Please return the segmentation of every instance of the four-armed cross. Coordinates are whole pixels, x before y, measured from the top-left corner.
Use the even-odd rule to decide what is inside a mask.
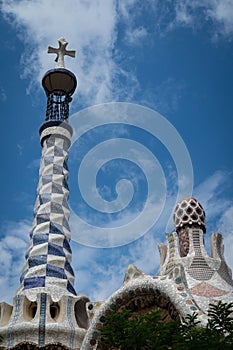
[[[60,38],[59,40],[58,38],[59,48],[54,48],[50,46],[48,48],[48,53],[56,53],[57,55],[56,59],[55,60],[57,63],[56,68],[65,68],[64,60],[64,56],[67,55],[73,57],[75,57],[75,51],[73,50],[66,50],[66,45],[67,47],[68,43],[64,38]]]

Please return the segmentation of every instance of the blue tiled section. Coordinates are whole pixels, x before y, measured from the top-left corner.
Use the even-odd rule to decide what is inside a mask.
[[[57,157],[63,157],[64,156],[63,151],[60,147],[54,146],[54,155]]]
[[[63,233],[61,225],[55,225],[55,224],[51,222],[50,225],[49,232],[52,233],[56,234],[60,234],[64,235],[64,233]]]
[[[51,212],[54,213],[59,213],[63,214],[64,213],[62,205],[58,203],[51,203]]]
[[[68,191],[68,184],[65,178],[63,181],[63,187],[67,189]]]
[[[46,264],[47,258],[47,256],[45,255],[42,255],[38,256],[30,256],[28,260],[29,269],[30,268],[36,266],[43,265],[41,264]]]
[[[37,245],[42,244],[48,242],[48,234],[35,234],[33,237],[33,245]]]
[[[68,221],[64,216],[62,224],[64,228],[65,227],[68,231],[70,229]]]
[[[39,330],[39,337],[38,342],[39,346],[44,345],[45,341],[45,330],[46,312],[46,307],[47,295],[44,293],[41,294],[40,303],[40,313]]]
[[[45,277],[34,277],[30,278],[25,278],[24,281],[24,289],[27,289],[39,287],[45,287]]]
[[[62,174],[63,170],[63,167],[61,165],[55,164],[53,166],[53,173],[56,174]]]
[[[61,256],[65,256],[65,254],[63,250],[63,247],[61,247],[55,244],[51,243],[49,243],[48,246],[48,254],[51,255]]]
[[[64,139],[64,146],[67,148],[69,148],[70,144],[68,140],[69,139]]]
[[[50,220],[50,216],[49,213],[47,214],[40,214],[36,216],[37,223],[38,225],[49,221]]]
[[[25,255],[25,259],[27,260],[29,256],[32,249],[33,248],[29,247],[26,252]]]
[[[46,269],[46,276],[54,277],[62,279],[67,279],[67,277],[63,269],[53,265],[47,264]]]
[[[44,204],[50,202],[51,200],[51,195],[46,193],[47,194],[40,194],[39,196],[39,200],[40,204]],[[48,182],[51,182],[51,176],[50,179]]]
[[[26,263],[24,267],[24,272],[21,277],[21,285],[23,289],[27,289],[41,287],[49,287],[57,284],[61,288],[65,288],[71,293],[76,295],[73,285],[73,280],[74,272],[69,262],[71,253],[69,241],[70,234],[69,221],[69,215],[68,196],[69,194],[67,181],[68,177],[67,164],[69,143],[60,137],[54,136],[44,140],[42,158],[40,169],[40,178],[37,190],[37,198],[34,210],[34,217],[33,226],[30,235],[31,240],[29,246],[26,256]]]
[[[67,242],[69,241],[65,238],[64,237],[63,246],[69,253],[72,253],[69,242]]]
[[[25,279],[24,278],[28,271],[28,269],[26,270],[21,274],[20,279],[20,283],[23,283],[21,282]]]
[[[68,171],[68,168],[67,161],[64,160],[63,165],[64,169]]]
[[[53,147],[55,144],[55,137],[51,135],[50,137],[46,139],[46,143],[48,148]]]
[[[69,262],[66,261],[65,266],[65,270],[66,270],[73,276],[74,276],[74,272]]]
[[[45,157],[43,158],[44,164],[45,166],[49,165],[53,163],[53,159],[55,159],[51,156],[47,157]]]
[[[64,198],[62,203],[63,204],[61,205],[67,209],[69,209],[68,203],[66,199],[67,198]]]
[[[45,185],[52,182],[52,175],[46,175],[42,177],[42,184]]]
[[[34,229],[33,227],[30,231],[30,238],[32,238],[34,230]]]
[[[52,193],[62,193],[63,191],[63,187],[59,184],[53,183],[52,186]]]
[[[67,283],[67,290],[71,293],[75,295],[76,295],[75,289],[73,287],[69,281]]]

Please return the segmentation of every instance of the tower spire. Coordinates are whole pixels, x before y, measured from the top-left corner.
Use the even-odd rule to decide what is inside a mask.
[[[71,264],[70,232],[69,221],[70,212],[68,204],[69,191],[68,186],[68,169],[67,165],[69,148],[71,143],[72,129],[69,123],[69,103],[77,85],[77,81],[75,75],[60,64],[64,61],[64,55],[68,54],[74,57],[74,51],[66,51],[67,42],[59,39],[60,49],[50,49],[58,55],[59,67],[48,71],[42,79],[42,84],[47,97],[47,105],[45,121],[40,128],[40,140],[42,148],[42,154],[36,200],[34,208],[34,218],[30,235],[30,242],[26,254],[26,261],[20,279],[20,286],[15,296],[13,306],[4,303],[0,308],[0,334],[4,337],[0,349],[26,349],[29,343],[31,349],[41,349],[41,347],[52,350],[60,348],[79,349],[88,326],[88,321],[85,306],[89,299],[84,296],[77,296],[74,287],[74,274]]]
[[[46,121],[51,120],[62,120],[60,121],[68,120],[69,114],[69,104],[72,100],[72,96],[75,90],[77,85],[77,81],[75,75],[69,70],[65,69],[64,60],[64,56],[68,55],[75,58],[75,51],[73,50],[67,51],[66,47],[69,43],[63,38],[58,40],[59,44],[59,48],[48,47],[48,53],[56,53],[57,55],[55,61],[58,62],[56,68],[48,71],[45,75],[42,80],[42,84],[44,89],[47,96]]]
[[[73,73],[64,68],[56,68],[47,72],[43,78],[42,82],[47,98],[46,122],[40,127],[40,138],[42,149],[42,157],[40,166],[39,181],[37,189],[37,197],[34,209],[34,219],[30,236],[31,237],[29,247],[26,254],[26,261],[21,278],[21,285],[18,292],[19,293],[28,289],[40,288],[44,288],[52,293],[56,289],[61,289],[76,295],[73,285],[74,283],[74,275],[73,270],[70,264],[71,259],[69,218],[70,213],[68,203],[69,190],[67,182],[68,178],[68,169],[67,165],[68,157],[68,151],[71,141],[72,133],[72,129],[68,122],[69,112],[69,104],[77,84],[76,78]],[[64,49],[68,43],[64,40],[59,39],[60,47],[56,52],[59,60],[64,62],[64,55],[70,52]],[[73,57],[76,51],[71,51]]]

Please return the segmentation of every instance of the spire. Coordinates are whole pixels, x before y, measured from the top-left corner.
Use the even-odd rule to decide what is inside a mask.
[[[84,296],[77,296],[74,287],[74,274],[71,264],[72,253],[70,246],[70,237],[69,218],[70,212],[68,204],[69,191],[68,186],[68,169],[67,165],[69,148],[71,143],[72,129],[68,120],[70,103],[77,84],[76,78],[73,73],[61,66],[47,72],[43,78],[42,82],[47,98],[47,104],[46,119],[40,129],[40,140],[42,148],[42,154],[36,200],[34,208],[34,216],[30,236],[30,242],[26,254],[26,261],[21,275],[20,286],[16,293],[12,306],[5,303],[0,303],[0,334],[3,338],[0,349],[29,349],[79,349],[89,324],[86,309],[86,303],[90,300]],[[56,52],[60,61],[64,60],[64,54],[71,54],[74,58],[74,51],[68,52],[65,47],[68,43],[60,40],[62,44]]]
[[[69,104],[72,100],[71,96],[72,96],[75,90],[77,85],[77,81],[75,75],[69,70],[65,69],[64,60],[64,56],[68,55],[75,58],[75,51],[69,51],[65,49],[68,44],[64,38],[58,40],[59,44],[59,48],[52,48],[50,45],[48,48],[48,53],[56,53],[58,57],[54,60],[58,63],[55,69],[49,70],[45,75],[42,80],[42,84],[44,89],[47,96],[46,121],[50,120],[54,120],[63,121],[68,119],[69,115]]]
[[[68,169],[67,165],[68,157],[68,151],[70,146],[72,134],[72,129],[68,122],[69,112],[69,103],[77,85],[77,81],[75,75],[64,67],[64,55],[75,56],[75,51],[67,51],[66,47],[68,43],[63,39],[59,39],[59,49],[54,49],[49,46],[48,52],[52,52],[57,54],[58,68],[50,70],[46,73],[42,80],[42,84],[47,97],[47,102],[46,119],[40,129],[40,138],[42,149],[42,157],[40,166],[39,179],[37,190],[37,196],[34,211],[34,218],[31,231],[29,247],[26,253],[26,262],[21,277],[21,285],[17,293],[21,293],[27,290],[33,290],[40,288],[51,294],[56,290],[62,293],[71,293],[75,295],[74,284],[74,275],[73,270],[70,264],[71,259],[69,217],[70,213],[68,203],[69,192],[67,180],[68,180]]]

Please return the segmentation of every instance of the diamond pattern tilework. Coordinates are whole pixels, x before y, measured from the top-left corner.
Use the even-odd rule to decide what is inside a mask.
[[[41,255],[39,256],[30,256],[28,260],[28,264],[29,268],[34,267],[40,265],[46,264],[47,258],[47,256],[45,255]]]
[[[193,243],[195,254],[195,255],[192,262],[190,266],[187,270],[190,276],[197,280],[210,280],[214,273],[214,270],[210,267],[209,266],[206,261],[202,254],[200,241],[202,236],[200,235],[199,230],[193,230],[192,233],[193,239]]]
[[[57,136],[52,136],[44,141],[43,147],[39,181],[37,189],[37,197],[34,209],[34,218],[30,235],[31,240],[26,255],[26,261],[21,278],[21,285],[22,289],[27,289],[39,287],[45,287],[56,284],[74,294],[76,294],[73,287],[74,279],[74,273],[70,263],[71,259],[70,238],[70,230],[68,221],[70,213],[68,203],[68,198],[69,192],[67,183],[68,173],[67,163],[69,142]]]
[[[34,277],[30,278],[25,278],[24,281],[24,289],[26,289],[38,287],[45,287],[45,277]]]

